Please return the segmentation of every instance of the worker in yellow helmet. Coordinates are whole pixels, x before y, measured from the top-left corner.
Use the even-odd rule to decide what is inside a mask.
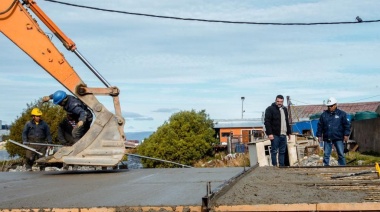
[[[38,108],[33,108],[31,112],[32,119],[26,123],[23,130],[22,137],[23,143],[27,142],[36,143],[52,143],[52,139],[49,126],[41,119],[42,113],[40,109]],[[26,150],[25,162],[26,166],[27,169],[31,169],[32,166],[39,155],[36,153],[29,150]],[[45,154],[47,148],[46,146],[32,145],[31,146],[31,147],[44,154]]]

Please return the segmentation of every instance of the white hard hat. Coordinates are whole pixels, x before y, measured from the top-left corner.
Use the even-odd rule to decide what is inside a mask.
[[[327,101],[326,106],[330,106],[336,104],[337,102],[337,101],[334,97],[330,97]]]

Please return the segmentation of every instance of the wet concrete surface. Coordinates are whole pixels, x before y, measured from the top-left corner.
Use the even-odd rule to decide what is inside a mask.
[[[119,171],[69,172],[0,172],[0,208],[4,209],[23,208],[54,208],[109,207],[138,206],[161,206],[196,205],[200,206],[202,203],[202,197],[206,195],[206,188],[207,182],[211,182],[211,187],[215,188],[222,184],[227,180],[244,171],[243,167],[235,167],[233,168],[186,168],[164,169],[140,169]]]

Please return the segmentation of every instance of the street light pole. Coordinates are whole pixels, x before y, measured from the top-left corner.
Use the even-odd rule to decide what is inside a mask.
[[[242,103],[242,108],[241,119],[243,119],[243,113],[245,112],[243,108],[243,103],[245,99],[245,97],[241,97]]]

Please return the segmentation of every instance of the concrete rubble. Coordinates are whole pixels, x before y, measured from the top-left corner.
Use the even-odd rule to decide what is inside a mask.
[[[323,166],[323,156],[321,156],[313,154],[314,155],[308,156],[306,156],[302,158],[302,160],[296,162],[293,166]],[[330,157],[330,166],[338,166],[338,162],[334,157]]]

